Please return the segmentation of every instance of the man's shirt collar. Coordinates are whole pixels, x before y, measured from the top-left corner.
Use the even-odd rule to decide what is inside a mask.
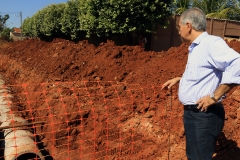
[[[205,32],[201,33],[191,44],[188,48],[189,51],[191,52],[193,48],[199,44],[202,40],[204,38],[209,35],[208,34],[205,30]]]
[[[202,41],[202,39],[208,35],[208,33],[206,31],[202,33],[191,43],[198,44]]]

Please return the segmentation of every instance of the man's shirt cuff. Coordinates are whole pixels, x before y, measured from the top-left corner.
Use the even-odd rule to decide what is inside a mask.
[[[221,84],[240,84],[240,75],[234,75],[230,72],[225,71],[224,73],[223,71],[222,77]]]

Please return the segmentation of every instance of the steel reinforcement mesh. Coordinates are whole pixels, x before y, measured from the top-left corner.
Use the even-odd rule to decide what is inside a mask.
[[[7,118],[1,114],[1,148],[0,152],[2,160],[13,156],[17,159],[20,159],[24,156],[29,156],[33,159],[83,160],[104,159],[108,160],[117,159],[159,159],[164,160],[186,159],[185,152],[185,139],[182,121],[183,109],[177,98],[177,89],[167,90],[161,90],[161,86],[156,86],[150,85],[142,86],[138,84],[127,84],[123,82],[99,82],[78,81],[76,82],[63,82],[13,85],[3,86],[5,92],[1,92],[1,96],[6,103],[0,104],[8,107]],[[219,137],[214,158],[215,159],[237,159],[239,156],[239,143],[240,105],[237,103],[233,103],[229,110],[232,119],[226,122],[223,134]],[[30,144],[26,145],[26,139],[30,137]],[[21,131],[28,132],[31,136],[21,133]],[[24,122],[20,121],[16,117],[24,118]],[[235,93],[233,96],[238,97],[240,94]],[[37,158],[31,157],[32,153]],[[25,145],[21,145],[21,141],[25,143]],[[29,148],[25,146],[33,146]],[[10,134],[14,135],[9,137]]]

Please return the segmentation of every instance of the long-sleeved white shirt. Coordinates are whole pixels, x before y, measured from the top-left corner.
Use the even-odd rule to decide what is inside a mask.
[[[178,94],[180,102],[185,105],[190,104],[195,104],[201,98],[210,94],[214,92],[220,84],[229,84],[233,83],[236,84],[240,84],[240,54],[229,47],[223,39],[219,37],[210,35],[206,32],[204,32],[196,38],[189,47],[189,52],[188,59],[185,71],[180,81],[179,90]]]

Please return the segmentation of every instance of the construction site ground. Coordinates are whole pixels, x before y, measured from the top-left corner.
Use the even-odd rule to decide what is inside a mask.
[[[13,96],[11,109],[15,113],[31,122],[44,121],[44,125],[38,125],[34,131],[46,154],[50,158],[61,160],[69,159],[74,160],[80,159],[84,160],[95,159],[120,159],[185,160],[185,137],[182,120],[183,108],[178,99],[178,85],[171,90],[161,90],[161,85],[167,80],[177,76],[181,76],[185,68],[188,54],[188,44],[184,43],[178,47],[173,47],[166,51],[157,52],[151,51],[145,51],[139,46],[118,46],[111,41],[95,46],[87,41],[81,41],[77,43],[61,39],[55,39],[51,42],[47,42],[36,39],[30,39],[16,42],[0,42],[0,73]],[[223,134],[219,137],[214,160],[238,160],[240,156],[240,88],[236,87],[227,94],[227,98],[223,101],[226,112],[226,120]],[[240,53],[240,42],[233,40],[228,45]]]

